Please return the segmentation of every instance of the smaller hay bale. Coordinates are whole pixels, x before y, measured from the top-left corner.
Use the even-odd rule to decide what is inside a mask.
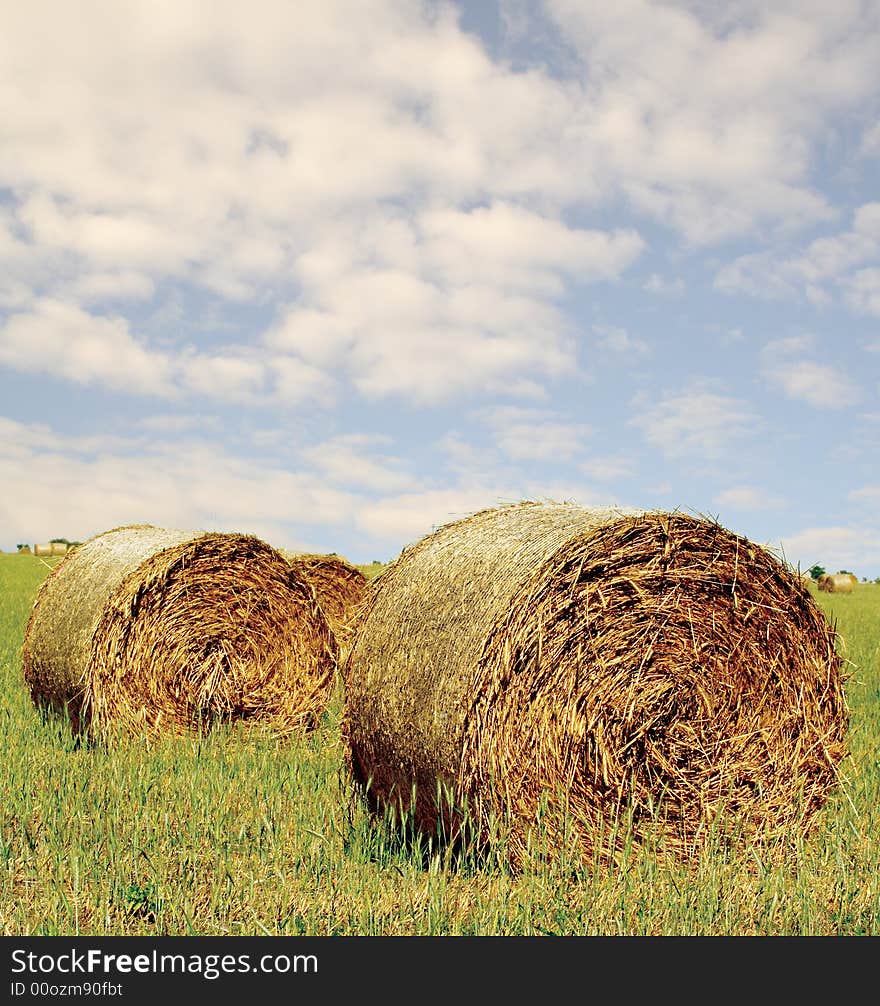
[[[66,555],[68,548],[67,544],[63,542],[53,542],[49,544],[51,549],[50,555],[55,556],[61,556]]]
[[[363,573],[338,555],[330,555],[306,553],[283,552],[288,561],[301,577],[312,586],[322,609],[341,649],[350,645],[355,633],[357,611],[364,597],[368,580]]]
[[[820,577],[819,585],[819,589],[831,593],[852,593],[853,589],[853,580],[850,574],[827,574]]]
[[[24,677],[36,706],[68,715],[74,730],[109,743],[124,734],[202,733],[222,722],[244,721],[275,736],[314,727],[329,701],[339,651],[313,590],[274,548],[252,535],[175,531],[140,524],[106,531],[70,551],[40,588],[26,631],[22,657]]]
[[[17,554],[32,554],[32,550],[30,545],[19,545],[17,548]]]
[[[53,555],[52,547],[52,543],[34,543],[33,554],[37,556],[43,556],[48,557]]]

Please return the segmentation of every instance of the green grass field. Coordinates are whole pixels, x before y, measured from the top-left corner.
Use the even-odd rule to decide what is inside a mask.
[[[319,730],[305,740],[276,744],[233,729],[199,740],[169,740],[147,749],[141,744],[111,751],[77,747],[64,723],[42,720],[32,705],[20,672],[20,646],[36,590],[49,568],[40,558],[0,554],[0,750],[4,754],[0,807],[0,933],[7,935],[564,934],[880,934],[880,855],[875,837],[880,829],[880,586],[861,585],[852,596],[817,595],[821,607],[837,622],[851,667],[851,757],[844,763],[845,783],[824,810],[813,833],[784,854],[752,845],[707,848],[695,863],[662,867],[649,851],[632,851],[613,867],[575,868],[562,859],[513,875],[499,863],[458,862],[403,843],[393,828],[371,821],[344,771],[338,728],[340,691]]]

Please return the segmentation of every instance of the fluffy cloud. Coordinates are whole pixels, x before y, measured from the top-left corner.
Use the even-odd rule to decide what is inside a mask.
[[[0,480],[5,488],[0,504],[0,526],[10,538],[23,541],[42,540],[56,535],[80,540],[116,525],[145,522],[169,526],[244,531],[261,535],[274,544],[283,545],[302,527],[330,528],[348,521],[356,500],[350,493],[329,487],[315,472],[289,472],[269,461],[231,455],[220,447],[201,440],[173,441],[159,436],[154,428],[146,438],[79,438],[66,436],[48,428],[0,419]]]
[[[725,293],[741,293],[772,298],[802,296],[819,305],[832,300],[832,289],[842,292],[846,303],[857,311],[880,314],[880,299],[877,295],[879,268],[856,268],[864,264],[880,260],[880,203],[872,202],[859,207],[854,214],[852,229],[833,236],[816,239],[797,255],[782,259],[770,251],[743,255],[719,270],[714,281],[715,287]]]
[[[626,329],[606,326],[595,326],[594,330],[596,347],[606,352],[618,354],[625,354],[632,358],[637,358],[651,354],[651,349],[647,342],[637,337],[632,336]]]
[[[597,281],[619,275],[641,251],[643,241],[630,230],[606,232],[580,230],[504,204],[468,212],[427,212],[414,221],[368,217],[368,228],[330,227],[320,242],[296,262],[301,294],[265,335],[265,343],[274,350],[295,353],[313,366],[345,368],[359,391],[373,398],[393,394],[428,402],[475,389],[534,394],[539,389],[533,378],[553,378],[576,369],[575,340],[554,301],[569,282]]]
[[[105,4],[85,3],[75,13],[21,5],[6,19],[0,45],[0,101],[5,147],[0,183],[10,195],[0,218],[0,245],[14,264],[0,282],[0,303],[20,309],[31,299],[69,300],[98,309],[166,298],[170,283],[241,304],[284,305],[267,335],[268,344],[298,362],[311,393],[327,394],[317,371],[338,367],[366,396],[404,395],[422,402],[499,388],[530,395],[573,366],[571,327],[559,304],[578,285],[617,280],[645,247],[635,227],[590,227],[591,210],[621,205],[677,228],[690,242],[709,242],[752,231],[768,222],[802,223],[824,217],[829,209],[808,184],[810,145],[831,116],[855,110],[876,83],[877,20],[845,4],[833,17],[818,9],[733,7],[730,17],[640,0],[607,6],[554,0],[545,8],[575,55],[566,75],[492,59],[476,37],[461,30],[454,6],[385,3],[289,5],[259,0],[245,19],[235,3],[212,4],[209,15],[184,3],[174,10],[122,0],[109,16]],[[202,392],[207,374],[241,398],[272,382],[246,353],[206,354],[177,384]],[[851,279],[850,303],[873,311],[875,284],[865,271]],[[810,252],[825,260],[859,253],[842,247]],[[647,289],[673,293],[680,288],[653,275]],[[853,233],[869,226],[870,209],[864,207]],[[159,369],[159,348],[142,346]],[[255,348],[253,330],[240,343]]]
[[[612,482],[620,479],[632,477],[635,471],[634,462],[629,457],[613,456],[600,456],[590,458],[579,465],[580,470],[596,481],[603,482]]]
[[[876,267],[857,270],[850,276],[841,281],[847,302],[856,310],[862,313],[869,314],[880,317],[880,267]]]
[[[880,531],[876,527],[860,526],[833,525],[824,527],[810,527],[784,537],[781,543],[786,559],[793,564],[799,564],[801,569],[807,569],[817,562],[831,572],[847,568],[858,575],[861,569],[875,567],[880,559]]]
[[[826,7],[788,3],[762,9],[747,1],[718,7],[625,0],[613,5],[581,0],[550,0],[548,8],[579,57],[585,87],[592,100],[579,108],[582,132],[595,144],[596,172],[607,172],[635,206],[681,230],[691,242],[701,243],[748,232],[762,221],[817,221],[831,216],[825,200],[809,186],[808,171],[810,143],[821,134],[827,118],[837,111],[854,108],[875,91],[880,74],[875,57],[880,28],[876,15],[865,18],[858,4],[841,4],[831,13]]]
[[[673,279],[667,279],[656,273],[652,273],[643,285],[643,289],[654,294],[671,297],[677,297],[684,294],[686,287],[685,281],[681,277],[677,277]]]
[[[396,457],[375,453],[377,448],[388,446],[390,438],[382,436],[361,434],[350,434],[336,437],[301,451],[301,456],[331,484],[386,492],[410,489],[417,485],[417,480],[410,474],[402,470],[401,460]]]
[[[94,315],[76,306],[51,299],[41,299],[26,311],[10,315],[0,327],[0,363],[24,372],[39,373],[85,385],[98,385],[115,392],[176,398],[190,393],[227,402],[270,400],[277,404],[298,404],[304,401],[329,401],[333,393],[333,381],[316,368],[296,358],[279,354],[266,354],[249,347],[236,347],[212,353],[202,353],[188,347],[173,351],[154,351],[132,335],[126,318]]]
[[[100,384],[139,394],[168,395],[172,393],[171,361],[163,354],[151,352],[131,336],[126,319],[93,316],[72,305],[48,299],[37,303],[30,312],[11,315],[0,328],[0,362],[18,370],[47,373],[80,384]]]
[[[833,410],[847,408],[858,402],[860,395],[858,387],[835,366],[804,358],[802,354],[812,352],[815,340],[805,336],[772,341],[763,348],[761,354],[761,374],[771,386],[781,389],[789,398],[806,402],[814,407]]]
[[[866,486],[859,489],[849,492],[849,499],[858,502],[864,502],[870,505],[875,505],[880,504],[880,486]]]
[[[776,510],[785,506],[785,501],[780,497],[768,492],[761,487],[749,486],[735,486],[722,491],[714,497],[714,502],[722,507],[728,507],[735,510],[755,511]]]
[[[495,444],[507,458],[517,461],[568,462],[582,452],[584,442],[594,432],[588,424],[563,422],[550,411],[515,407],[497,407],[477,414],[490,426]]]
[[[681,392],[664,394],[659,402],[639,412],[628,423],[641,430],[644,439],[670,457],[686,457],[717,458],[743,438],[756,432],[760,420],[749,404],[739,399],[717,393],[709,387],[698,384]]]

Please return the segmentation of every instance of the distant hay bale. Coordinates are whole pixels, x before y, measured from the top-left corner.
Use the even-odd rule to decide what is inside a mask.
[[[48,557],[53,555],[52,547],[52,543],[35,543],[33,549],[33,554],[37,556],[43,556]]]
[[[427,833],[491,841],[493,822],[505,822],[511,861],[519,861],[533,840],[538,819],[550,844],[589,859],[620,813],[630,811],[636,837],[649,827],[677,854],[692,848],[709,823],[738,821],[746,830],[774,835],[807,827],[837,780],[837,766],[845,753],[848,713],[834,631],[797,577],[766,550],[708,520],[676,513],[589,509],[567,504],[524,503],[488,510],[445,526],[403,552],[370,587],[357,637],[344,667],[345,695],[342,728],[348,766],[374,806],[412,813],[415,826]]]
[[[42,585],[28,623],[23,650],[23,673],[36,705],[68,714],[74,729],[106,741],[119,734],[203,732],[219,722],[246,721],[275,734],[313,727],[329,700],[338,649],[310,586],[302,581],[279,553],[254,536],[169,530],[141,525],[112,529],[82,544],[65,558]]]
[[[826,592],[835,593],[852,593],[853,590],[854,580],[850,574],[825,574],[819,578],[818,589]]]
[[[333,632],[341,648],[347,647],[354,635],[356,612],[366,590],[367,579],[361,571],[338,556],[307,553],[283,552],[286,558],[304,579],[311,584]]]
[[[32,550],[30,545],[25,544],[17,546],[17,553],[22,554],[32,554]]]
[[[62,556],[66,554],[68,550],[67,544],[63,542],[52,542],[50,545],[50,554],[53,556]]]

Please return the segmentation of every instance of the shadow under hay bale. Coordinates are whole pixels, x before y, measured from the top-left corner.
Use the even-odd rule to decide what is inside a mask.
[[[94,537],[67,556],[41,586],[26,632],[22,656],[24,677],[36,705],[69,715],[73,729],[105,741],[123,734],[203,732],[218,723],[243,720],[277,735],[314,726],[329,701],[337,658],[336,643],[313,592],[274,548],[248,535],[176,531],[141,525],[117,528]]]
[[[445,526],[403,552],[369,590],[359,633],[344,667],[345,697],[342,726],[348,764],[376,809],[396,807],[425,833],[487,842],[502,821],[511,862],[522,861],[540,829],[548,845],[588,863],[622,817],[631,820],[635,839],[650,833],[675,855],[690,852],[711,825],[771,836],[805,830],[837,781],[837,767],[845,752],[848,712],[834,632],[797,576],[762,548],[708,520],[676,513],[588,509],[572,505],[524,503],[488,510]]]
[[[362,572],[338,556],[289,552],[284,551],[284,555],[301,577],[311,584],[338,643],[341,650],[346,649],[354,637],[357,610],[364,597],[368,579]]]

